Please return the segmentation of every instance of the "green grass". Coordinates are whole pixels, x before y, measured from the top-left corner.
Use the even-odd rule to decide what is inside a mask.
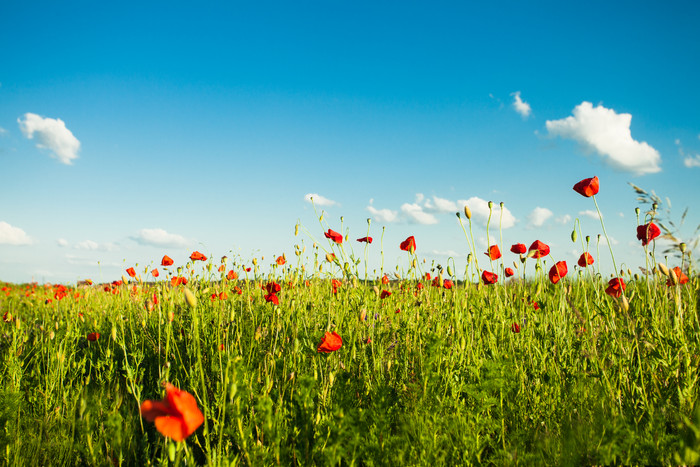
[[[682,286],[666,287],[664,276],[626,277],[629,310],[604,292],[608,280],[575,278],[574,272],[553,286],[541,272],[527,281],[488,286],[459,283],[449,290],[411,279],[384,284],[347,278],[333,295],[331,281],[290,266],[275,268],[272,277],[215,282],[208,273],[188,283],[198,302],[194,309],[186,305],[182,286],[171,287],[169,283],[118,285],[111,294],[100,287],[69,288],[67,297],[57,300],[51,287],[6,284],[0,299],[0,313],[7,312],[0,337],[0,459],[7,465],[166,465],[170,463],[228,465],[303,465],[636,464],[696,463],[700,461],[700,408],[697,403],[700,360],[697,277]],[[138,414],[144,399],[162,399],[164,380],[194,395],[207,421],[182,444],[168,440]],[[316,347],[327,329],[340,333],[344,346],[332,354],[317,354]],[[262,288],[270,279],[282,284],[279,307],[265,301]],[[155,293],[159,302],[150,313],[144,303]],[[211,293],[227,291],[227,300],[210,300]],[[382,300],[373,287],[394,292]],[[97,342],[86,339],[92,331],[101,335]],[[520,333],[511,332],[512,323],[520,323]],[[422,277],[412,269],[405,277]]]

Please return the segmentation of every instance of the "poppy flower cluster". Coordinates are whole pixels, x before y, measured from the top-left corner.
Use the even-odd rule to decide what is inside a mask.
[[[267,302],[271,302],[275,305],[279,305],[279,299],[277,293],[281,291],[281,287],[280,284],[274,282],[270,282],[264,287],[267,293],[264,298]]]
[[[335,332],[326,332],[320,343],[318,344],[317,349],[317,353],[330,353],[336,351],[341,348],[342,344],[342,337]]]
[[[188,282],[187,278],[180,276],[175,276],[171,278],[171,285],[174,286],[182,285],[186,285]]]
[[[342,244],[343,240],[343,236],[339,233],[332,230],[333,229],[328,229],[328,231],[323,235],[327,238],[330,239],[336,243],[338,244]]]
[[[198,407],[195,399],[190,393],[179,389],[169,383],[165,383],[166,397],[160,401],[146,400],[141,404],[140,411],[142,417],[150,422],[154,422],[156,428],[163,436],[168,437],[177,442],[184,440],[193,433],[204,422],[204,416]]]
[[[238,273],[232,270],[231,270],[227,273],[226,278],[229,280],[234,280],[238,279]]]
[[[332,288],[332,292],[333,294],[337,294],[337,290],[342,286],[342,282],[340,280],[336,279],[332,279],[331,282]]]

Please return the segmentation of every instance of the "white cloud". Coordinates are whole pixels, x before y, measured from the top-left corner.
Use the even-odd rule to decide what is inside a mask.
[[[73,160],[78,158],[78,152],[80,148],[80,142],[66,126],[64,122],[60,119],[44,118],[38,115],[31,113],[26,113],[23,118],[18,118],[19,127],[26,138],[33,139],[36,135],[37,145],[38,148],[47,149],[52,152],[52,157],[56,158],[63,164],[71,165]]]
[[[427,225],[439,223],[435,216],[429,213],[425,212],[421,206],[417,204],[413,203],[413,204],[406,203],[401,206],[401,211],[411,223],[415,223]]]
[[[163,229],[157,228],[152,229],[141,229],[136,237],[131,238],[138,243],[145,245],[149,245],[161,247],[182,247],[187,246],[190,242],[180,235],[169,233]]]
[[[700,154],[697,154],[693,156],[689,155],[685,157],[684,162],[685,167],[689,168],[700,167]]]
[[[594,108],[590,102],[584,101],[573,109],[573,115],[559,120],[546,120],[546,127],[550,135],[576,140],[584,149],[595,152],[602,156],[603,161],[619,169],[638,175],[660,172],[659,164],[661,159],[659,152],[645,142],[638,142],[632,138],[630,128],[632,116],[626,113],[618,114],[612,109],[608,109],[600,105]]]
[[[338,203],[316,193],[309,193],[304,196],[304,201],[311,203],[313,198],[313,204],[319,206],[333,206],[338,204]]]
[[[438,250],[431,250],[430,254],[435,256],[448,257],[465,257],[466,255],[467,254],[457,252],[453,250],[448,250],[444,251]]]
[[[58,239],[57,240],[57,245],[60,247],[66,247],[68,246],[68,242],[66,239],[60,238]]]
[[[549,209],[537,206],[539,207],[534,208],[528,216],[530,226],[535,227],[541,227],[549,218],[553,216],[553,212]]]
[[[557,217],[555,220],[556,222],[561,224],[565,224],[569,223],[572,219],[571,215],[567,214],[565,214],[565,215]]]
[[[600,218],[598,212],[591,210],[583,210],[585,211],[580,211],[578,214],[581,216],[585,216],[591,218],[591,219],[600,220]]]
[[[420,203],[425,199],[424,194],[420,193],[417,193],[415,196],[415,203]]]
[[[458,208],[456,203],[447,199],[436,197],[438,196],[433,196],[432,199],[427,199],[424,204],[424,208],[429,211],[433,211],[441,213],[451,213],[453,214],[457,212],[459,208]]]
[[[77,250],[98,251],[112,251],[117,248],[115,244],[111,243],[100,243],[90,240],[85,240],[75,244],[73,248]],[[65,246],[68,244],[62,245],[59,243],[60,246]]]
[[[620,212],[618,213],[619,217],[624,218],[625,216],[623,212]]]
[[[3,221],[0,221],[0,244],[19,245],[28,245],[32,243],[31,239],[21,228],[15,227]]]
[[[531,113],[531,107],[528,103],[523,101],[520,96],[521,95],[520,90],[511,94],[514,98],[513,107],[519,115],[520,114],[523,118],[527,118]]]
[[[458,211],[462,212],[464,206],[468,205],[475,221],[480,221],[485,227],[489,214],[488,202],[477,197],[472,197],[467,200],[457,200]],[[515,225],[516,219],[508,209],[507,207],[503,207],[503,212],[502,229],[507,229],[512,227]],[[491,226],[498,227],[500,220],[501,212],[500,203],[494,203],[491,218]]]
[[[398,221],[398,212],[387,209],[377,209],[370,205],[366,208],[373,216],[375,220],[379,222],[392,223]]]

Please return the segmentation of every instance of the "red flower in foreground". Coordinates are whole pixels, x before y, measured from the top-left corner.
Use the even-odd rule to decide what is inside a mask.
[[[384,275],[381,279],[381,283],[385,285],[389,283],[390,281],[389,277],[386,275]]]
[[[511,327],[511,331],[514,333],[519,333],[520,331],[520,327],[518,323],[513,323]]]
[[[159,272],[157,268],[155,268],[151,271],[151,275],[155,278],[159,277]]]
[[[521,254],[525,253],[527,250],[526,244],[518,243],[511,246],[510,251],[516,254]]]
[[[284,265],[286,263],[286,259],[285,255],[283,255],[276,258],[276,264],[280,266]]]
[[[446,279],[443,283],[443,287],[446,289],[450,289],[454,286],[453,281]]]
[[[173,264],[175,262],[169,257],[170,256],[164,255],[161,261],[161,266],[169,266]]]
[[[266,284],[265,289],[268,293],[269,294],[274,294],[281,291],[281,286],[277,283],[273,282],[269,282],[271,283]]]
[[[322,353],[328,353],[333,352],[341,348],[342,344],[342,338],[335,332],[326,332],[324,336],[321,341],[317,347],[317,352]]]
[[[578,260],[578,265],[583,268],[594,263],[594,259],[588,252],[584,252],[580,257]]]
[[[136,273],[133,267],[129,267],[131,268],[126,269],[127,274],[132,278],[136,276]]]
[[[357,239],[357,242],[365,242],[371,244],[373,240],[373,238],[371,237],[365,237]]]
[[[96,332],[92,332],[87,335],[87,337],[88,341],[92,341],[92,342],[96,341],[100,338],[100,334]]]
[[[484,270],[482,273],[482,279],[485,285],[489,285],[494,284],[498,281],[498,275],[494,273]]]
[[[226,278],[229,280],[233,280],[238,279],[238,275],[235,271],[231,270],[227,273]]]
[[[505,268],[504,272],[506,277],[510,277],[514,275],[514,272],[512,268]]]
[[[547,256],[550,252],[549,246],[542,242],[538,240],[534,241],[529,248],[529,252],[534,252],[532,255],[533,258],[539,258]]]
[[[173,286],[182,285],[186,285],[188,281],[187,278],[179,276],[175,276],[171,278],[171,285]]]
[[[677,266],[672,269],[672,270],[675,274],[678,281],[678,283],[682,285],[687,283],[690,279],[682,272],[681,268]],[[667,286],[674,286],[673,282],[670,278],[667,282]]]
[[[384,299],[392,295],[392,293],[386,290],[383,290],[380,295],[380,298],[383,299]]]
[[[274,304],[275,305],[279,305],[279,300],[278,296],[274,293],[269,293],[271,294],[265,295],[264,299],[268,302],[270,302]]]
[[[502,257],[499,247],[497,245],[493,245],[489,247],[488,252],[484,253],[492,260],[496,260]]]
[[[411,253],[414,253],[416,249],[416,245],[414,236],[410,236],[400,244],[400,249],[404,251],[407,251]]]
[[[559,261],[550,269],[549,274],[549,278],[552,283],[555,284],[561,279],[566,276],[568,270],[567,265],[565,261]]]
[[[642,241],[642,245],[645,246],[660,235],[660,229],[652,222],[644,225],[637,226],[637,238]]]
[[[336,232],[331,229],[327,229],[329,230],[325,234],[324,232],[325,237],[330,239],[334,241],[335,243],[340,244],[343,242],[343,237],[340,233]]]
[[[608,286],[605,291],[605,293],[613,297],[618,298],[622,295],[622,291],[625,290],[626,286],[622,278],[613,278],[608,282]]]
[[[140,408],[140,413],[147,421],[154,422],[157,430],[163,435],[176,441],[182,441],[193,433],[204,422],[204,417],[197,405],[195,398],[190,394],[177,388],[169,383],[165,383],[166,397],[163,401],[144,400]]]
[[[190,259],[193,261],[206,261],[207,259],[207,257],[201,253],[197,251],[195,251],[190,255]]]
[[[591,197],[599,192],[599,180],[597,176],[592,177],[594,178],[589,178],[581,180],[573,186],[573,190],[585,197]]]

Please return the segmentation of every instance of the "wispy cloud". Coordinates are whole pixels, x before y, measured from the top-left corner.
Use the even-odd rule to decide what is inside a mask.
[[[375,221],[379,222],[390,223],[398,222],[399,218],[398,213],[399,212],[388,209],[377,209],[370,205],[366,209],[371,213]]]
[[[468,205],[471,211],[475,221],[477,221],[485,226],[489,216],[489,212],[488,201],[485,200],[478,197],[472,197],[467,200],[458,200],[457,202],[458,210],[463,210],[464,206]],[[503,211],[502,228],[507,229],[512,227],[516,224],[516,219],[508,209],[508,208],[504,206]],[[491,215],[491,221],[493,226],[498,226],[501,218],[501,212],[500,203],[494,203]]]
[[[568,223],[572,220],[572,216],[568,214],[566,214],[556,218],[555,221],[560,224],[566,224]]]
[[[188,245],[191,243],[181,235],[169,233],[163,229],[159,228],[154,228],[150,229],[146,228],[140,230],[137,235],[131,238],[138,243],[144,245],[148,245],[162,247],[183,247]]]
[[[33,113],[26,113],[23,117],[17,119],[20,129],[26,138],[31,139],[36,138],[38,148],[50,150],[52,157],[57,158],[62,164],[71,165],[73,160],[78,158],[78,152],[80,148],[80,142],[66,126],[62,119],[45,118]]]
[[[410,204],[405,202],[400,209],[401,211],[411,223],[416,223],[426,225],[436,224],[439,222],[434,215],[426,212],[423,209],[423,207],[415,203]]]
[[[537,206],[539,207],[534,208],[528,216],[529,225],[533,227],[541,227],[549,218],[553,216],[553,212],[549,209]]]
[[[585,216],[596,220],[600,220],[600,218],[598,212],[591,210],[583,210],[585,211],[580,211],[578,214],[581,216]]]
[[[522,92],[518,91],[511,94],[513,97],[514,95],[513,107],[517,113],[521,115],[524,119],[530,116],[531,112],[531,107],[528,102],[524,102],[521,98],[521,93]]]
[[[113,243],[99,243],[92,240],[85,240],[74,244],[73,248],[77,250],[98,251],[112,251],[117,249],[117,246]]]
[[[573,115],[559,120],[546,120],[546,127],[550,135],[575,140],[586,150],[598,153],[605,163],[624,171],[639,175],[659,172],[661,159],[659,152],[645,142],[638,142],[632,138],[630,130],[632,115],[626,113],[618,114],[612,109],[605,108],[601,105],[595,107],[589,102],[584,101],[573,109]]]
[[[690,168],[700,167],[700,154],[689,154],[685,152],[683,147],[681,144],[680,140],[676,139],[675,142],[678,147],[679,154],[683,157],[683,162],[685,167]],[[700,135],[698,135],[699,140],[700,139]]]
[[[18,227],[15,227],[4,221],[0,221],[0,244],[19,245],[28,245],[33,243],[31,239],[25,232],[25,231]]]
[[[59,238],[56,242],[59,247],[67,247],[69,244],[67,240],[63,238]]]
[[[338,205],[337,202],[329,199],[316,193],[309,193],[304,196],[304,200],[309,203],[312,203],[318,206],[331,206]]]

